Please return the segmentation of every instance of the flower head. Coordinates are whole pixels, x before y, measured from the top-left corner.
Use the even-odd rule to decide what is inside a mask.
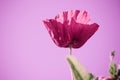
[[[73,48],[78,48],[82,46],[96,31],[98,29],[99,25],[95,23],[91,23],[90,20],[89,15],[86,11],[76,10],[72,10],[68,11],[65,11],[61,13],[54,17],[56,18],[52,19],[48,19],[43,21],[52,39],[56,45],[60,47],[64,47],[66,48],[71,46]]]

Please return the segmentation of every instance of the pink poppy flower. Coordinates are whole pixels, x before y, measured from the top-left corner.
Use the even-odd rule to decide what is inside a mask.
[[[52,19],[47,19],[43,21],[52,39],[56,45],[60,47],[64,47],[66,48],[71,46],[73,48],[78,48],[82,46],[96,31],[98,29],[99,25],[95,23],[91,23],[90,20],[89,15],[86,11],[76,10],[72,10],[68,11],[65,11],[61,13],[54,17],[56,18]]]

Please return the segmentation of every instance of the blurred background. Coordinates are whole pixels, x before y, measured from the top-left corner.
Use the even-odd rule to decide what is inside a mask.
[[[73,54],[79,59],[80,63],[84,65],[87,70],[97,76],[108,76],[109,64],[109,56],[111,51],[115,50],[117,54],[116,55],[115,59],[116,63],[120,63],[120,8],[120,1],[118,0],[0,0],[0,80],[72,80],[71,75],[68,64],[66,60],[67,55],[69,55],[69,49],[67,48],[60,48],[55,45],[51,39],[42,21],[43,20],[47,18],[54,18],[54,16],[61,12],[65,10],[73,10],[71,9],[86,10],[90,14],[92,22],[97,22],[100,26],[98,30],[85,44],[85,45],[78,49],[73,49]]]

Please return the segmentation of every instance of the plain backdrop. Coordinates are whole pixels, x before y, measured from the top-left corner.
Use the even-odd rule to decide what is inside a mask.
[[[0,0],[0,80],[72,80],[71,75],[68,64],[66,60],[67,55],[69,55],[69,49],[67,48],[60,48],[55,45],[51,39],[42,21],[43,20],[47,18],[53,18],[59,13],[66,10],[71,10],[76,9],[81,10],[85,10],[89,13],[91,17],[91,21],[94,22],[98,23],[100,26],[98,30],[85,44],[85,45],[78,49],[74,49],[73,51],[73,55],[74,55],[79,59],[80,63],[84,65],[87,70],[97,76],[108,76],[109,64],[109,56],[111,51],[115,50],[117,54],[116,55],[115,59],[116,63],[120,63],[120,8],[120,1],[118,0]]]

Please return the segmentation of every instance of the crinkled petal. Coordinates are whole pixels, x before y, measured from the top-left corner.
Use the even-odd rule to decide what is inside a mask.
[[[88,13],[86,11],[80,10],[72,10],[68,11],[65,11],[61,13],[58,14],[55,18],[58,22],[65,23],[71,24],[70,23],[72,18],[77,22],[82,24],[86,24],[90,22],[90,18]]]
[[[52,19],[48,19],[50,20],[45,20],[43,21],[50,35],[50,36],[57,46],[58,44],[59,46],[58,35],[58,30],[59,30],[57,26],[56,25],[57,23]]]
[[[64,25],[59,22],[55,21],[57,20],[50,19],[50,20],[43,21],[52,39],[57,46],[62,47],[67,47],[69,43],[69,42],[68,38],[69,40],[68,36],[70,35],[68,35],[66,27],[68,25]]]
[[[56,26],[59,27],[59,30],[57,30],[58,34],[58,38],[59,44],[58,46],[61,47],[65,47],[69,44],[68,40],[69,42],[68,38],[69,40],[67,31],[66,27],[67,25],[64,26],[64,25],[59,22],[58,21]]]
[[[90,23],[90,18],[89,14],[85,11],[80,11],[77,17],[77,21],[75,21],[82,24],[86,24]]]
[[[65,11],[61,13],[59,13],[56,17],[55,15],[55,19],[58,23],[59,22],[63,24],[65,22],[67,22],[68,13],[69,12]]]
[[[73,18],[76,22],[77,20],[78,14],[81,12],[78,10],[70,10],[69,12],[68,10],[68,15],[69,25],[71,21]]]
[[[76,27],[74,34],[75,32],[74,39],[72,40],[74,40],[72,48],[73,47],[74,48],[78,48],[85,44],[85,43],[97,30],[99,26],[99,25],[95,23],[90,25],[80,24],[76,24],[77,29]]]

